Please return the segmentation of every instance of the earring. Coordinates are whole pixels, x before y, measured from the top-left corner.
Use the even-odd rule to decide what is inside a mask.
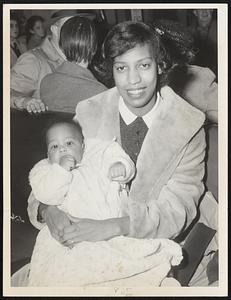
[[[158,64],[158,75],[161,75],[163,73],[162,69]]]

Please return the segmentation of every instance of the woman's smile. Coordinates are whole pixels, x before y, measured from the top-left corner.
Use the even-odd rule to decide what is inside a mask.
[[[128,89],[127,92],[128,96],[132,97],[133,98],[139,98],[143,96],[145,92],[145,87],[141,88],[133,89]]]

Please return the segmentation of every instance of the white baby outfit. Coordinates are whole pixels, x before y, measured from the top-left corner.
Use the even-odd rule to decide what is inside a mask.
[[[168,273],[172,265],[178,265],[183,257],[180,246],[172,241],[165,239],[138,239],[122,236],[116,237],[108,241],[90,242],[82,242],[76,245],[71,249],[62,245],[52,237],[47,226],[44,226],[39,233],[36,242],[31,261],[29,280],[29,286],[73,286],[77,287],[88,286],[113,286],[136,285],[145,286],[149,285],[159,286]],[[126,206],[127,193],[126,189],[121,188],[121,183],[109,180],[108,173],[110,166],[114,163],[119,161],[123,163],[126,169],[126,179],[128,183],[135,175],[134,165],[129,157],[115,141],[100,141],[96,139],[87,139],[85,143],[85,151],[80,165],[75,169],[69,172],[57,164],[52,164],[46,159],[37,163],[31,171],[29,177],[34,195],[40,202],[51,205],[58,205],[59,208],[75,217],[101,220],[111,218],[123,217],[123,206]]]

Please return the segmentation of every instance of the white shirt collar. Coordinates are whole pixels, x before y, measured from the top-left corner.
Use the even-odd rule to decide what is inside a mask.
[[[119,99],[119,111],[121,116],[126,124],[127,125],[131,124],[137,117],[134,113],[130,111],[124,102],[124,101],[121,95]],[[146,115],[142,116],[142,117],[148,128],[150,128],[154,117],[155,112],[159,104],[161,98],[159,93],[157,93],[157,98],[155,103],[153,107]]]

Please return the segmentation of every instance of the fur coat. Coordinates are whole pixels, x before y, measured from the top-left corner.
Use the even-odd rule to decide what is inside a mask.
[[[130,201],[127,207],[127,212],[130,218],[130,236],[142,238],[173,238],[179,235],[183,230],[187,228],[196,216],[198,203],[204,191],[203,179],[204,173],[205,138],[202,126],[204,122],[205,118],[204,114],[189,104],[176,94],[174,93],[172,89],[167,86],[161,89],[161,101],[158,107],[158,112],[144,140],[137,162],[137,174],[131,185],[130,194]],[[116,87],[80,103],[77,107],[75,119],[79,121],[83,129],[83,133],[85,137],[96,137],[100,139],[110,139],[116,137],[120,143],[120,137],[119,114],[118,105],[120,96]]]

